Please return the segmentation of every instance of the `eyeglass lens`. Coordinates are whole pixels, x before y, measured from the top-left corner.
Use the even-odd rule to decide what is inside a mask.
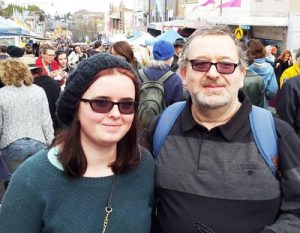
[[[114,105],[117,105],[120,112],[120,113],[125,114],[132,114],[135,112],[136,106],[136,102],[132,101],[114,102],[109,100],[95,99],[80,99],[85,102],[89,102],[90,105],[93,111],[97,113],[106,113],[110,112]]]
[[[212,65],[214,65],[219,73],[224,74],[229,74],[233,73],[238,64],[226,62],[220,62],[214,63],[206,61],[194,60],[190,60],[190,61],[192,65],[192,69],[196,71],[202,72],[206,72],[210,69]]]

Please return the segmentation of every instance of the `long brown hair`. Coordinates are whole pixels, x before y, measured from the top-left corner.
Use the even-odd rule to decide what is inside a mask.
[[[76,178],[82,177],[86,171],[87,167],[87,160],[81,144],[80,133],[80,123],[78,119],[79,102],[78,101],[75,116],[70,126],[60,131],[57,135],[52,146],[61,145],[59,159],[63,166],[65,175],[69,177]],[[139,129],[137,112],[135,112],[133,121],[131,127],[124,137],[117,143],[117,158],[110,166],[115,174],[123,173],[133,169],[137,166],[140,159],[140,153],[138,147],[138,139]],[[139,86],[135,74],[126,69],[120,68],[109,69],[103,70],[96,75],[86,89],[87,89],[99,78],[105,75],[118,73],[126,75],[133,81],[135,88],[135,101],[139,102]]]
[[[119,42],[114,42],[110,47],[110,54],[112,50],[112,47],[116,53],[117,54],[125,58],[127,62],[131,64],[132,68],[137,69],[137,60],[135,59],[133,50],[128,42],[124,41],[117,41]]]
[[[247,44],[247,55],[249,60],[249,64],[251,64],[255,61],[253,60],[259,58],[264,58],[266,55],[265,47],[259,39],[250,39]]]
[[[286,53],[287,54],[289,54],[292,59],[292,55],[291,52],[287,49],[283,50],[283,51],[279,57],[279,60],[280,58],[283,62],[284,61]]]

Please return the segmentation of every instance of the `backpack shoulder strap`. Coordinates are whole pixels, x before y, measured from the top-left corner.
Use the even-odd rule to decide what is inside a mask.
[[[149,80],[143,69],[139,69],[138,72],[139,75],[143,83],[149,81]]]
[[[174,74],[174,72],[170,70],[167,72],[157,80],[158,82],[163,83],[170,77]]]
[[[171,105],[165,109],[159,118],[154,132],[153,141],[153,151],[155,160],[168,134],[179,115],[180,113],[186,105],[186,101],[181,101],[183,102],[177,102]]]
[[[252,110],[249,115],[250,123],[252,132],[257,146],[263,158],[270,168],[274,176],[276,173],[276,168],[274,164],[272,159],[278,155],[278,148],[277,143],[278,139],[275,126],[273,117],[271,112],[265,109],[256,106],[252,106]]]

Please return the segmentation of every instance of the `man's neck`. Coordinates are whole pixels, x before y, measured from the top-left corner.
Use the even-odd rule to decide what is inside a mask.
[[[196,122],[210,130],[211,129],[216,127],[222,125],[226,124],[236,113],[242,104],[237,100],[235,102],[228,106],[228,105],[222,107],[216,108],[210,108],[197,106],[194,104],[192,104],[192,115]]]

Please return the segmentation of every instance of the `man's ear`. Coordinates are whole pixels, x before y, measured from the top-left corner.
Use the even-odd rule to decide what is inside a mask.
[[[179,75],[183,83],[187,82],[186,81],[186,74],[187,68],[182,66],[180,66],[178,70]]]
[[[244,84],[244,80],[246,73],[246,69],[247,68],[243,67],[239,69],[241,69],[241,77],[242,75],[241,79],[240,88],[243,88]]]

